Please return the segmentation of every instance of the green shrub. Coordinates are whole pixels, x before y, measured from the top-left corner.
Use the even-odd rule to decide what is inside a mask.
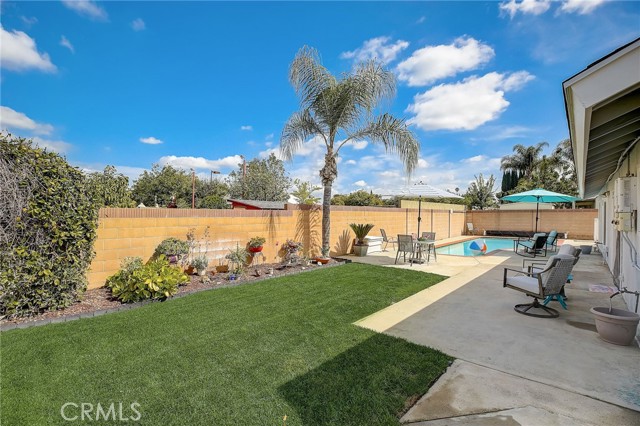
[[[186,241],[171,237],[162,241],[156,248],[155,253],[157,255],[181,255],[179,256],[185,255],[189,253],[189,243]]]
[[[151,261],[143,266],[140,258],[134,258],[134,260],[126,259],[122,262],[120,271],[107,279],[107,286],[111,291],[113,296],[126,303],[135,302],[147,299],[165,299],[175,294],[179,284],[185,283],[190,279],[182,271],[177,268],[171,266],[164,256],[160,254],[160,257]]]
[[[4,133],[0,134],[0,266],[0,316],[23,316],[70,306],[86,290],[87,282],[85,274],[94,255],[93,248],[96,232],[98,211],[91,198],[86,183],[86,178],[81,171],[71,166],[59,155],[33,146],[31,141]]]

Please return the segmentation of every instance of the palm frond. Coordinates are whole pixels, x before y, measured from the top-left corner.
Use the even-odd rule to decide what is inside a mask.
[[[411,174],[417,165],[420,148],[420,144],[411,130],[409,129],[404,120],[399,119],[389,114],[383,114],[360,129],[350,134],[348,138],[338,147],[338,151],[346,142],[367,139],[374,143],[383,143],[387,151],[397,154],[400,158],[404,165],[407,173]]]
[[[305,46],[299,50],[290,67],[289,74],[289,79],[296,93],[300,97],[302,106],[309,106],[323,91],[336,84],[336,79],[325,67],[321,65],[319,56],[316,50],[307,46]]]
[[[291,160],[296,152],[309,137],[316,135],[320,135],[326,140],[324,133],[319,125],[314,119],[309,110],[305,110],[293,113],[284,126],[280,140],[280,151],[283,157],[287,160]]]
[[[395,76],[392,72],[387,70],[378,62],[373,60],[357,64],[354,74],[348,78],[353,82],[353,90],[356,103],[370,113],[382,100],[391,99],[396,95],[396,80]]]

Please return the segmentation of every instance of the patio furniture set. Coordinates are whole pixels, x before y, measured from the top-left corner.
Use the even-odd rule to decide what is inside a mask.
[[[395,260],[395,264],[397,264],[401,253],[405,262],[407,262],[407,254],[409,255],[408,260],[411,266],[415,263],[420,263],[429,262],[432,254],[437,262],[437,256],[435,244],[436,236],[436,232],[422,232],[422,236],[418,238],[416,234],[412,234],[408,235],[398,234],[397,239],[388,237],[384,229],[380,229],[385,245],[384,247],[385,251],[388,244],[392,244],[393,249],[397,244],[397,252]]]

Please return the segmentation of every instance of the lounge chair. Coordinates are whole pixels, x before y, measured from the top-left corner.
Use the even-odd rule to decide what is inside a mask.
[[[415,245],[413,237],[410,235],[398,235],[397,241],[398,247],[397,253],[395,261],[395,264],[397,264],[399,257],[400,253],[403,253],[403,258],[406,263],[406,254],[410,253],[409,261],[410,261],[412,267],[413,261],[415,258]]]
[[[534,298],[534,302],[527,304],[519,304],[515,305],[514,310],[519,313],[530,316],[545,318],[554,318],[559,316],[559,312],[556,310],[539,303],[538,299],[546,299],[550,296],[559,295],[574,264],[575,258],[569,255],[563,255],[559,254],[549,258],[543,269],[537,272],[529,272],[525,273],[519,270],[508,268],[504,268],[503,287],[510,288],[524,293]],[[544,311],[547,314],[529,312],[532,308]],[[567,309],[562,298],[558,298],[564,309]],[[509,276],[508,271],[514,272],[518,275]]]
[[[467,226],[467,230],[470,235],[475,235],[475,231],[473,223],[466,223]]]
[[[398,241],[394,238],[388,238],[388,237],[385,230],[381,228],[380,227],[381,234],[383,238],[383,241],[385,244],[382,250],[385,251],[388,244],[391,243],[393,248],[394,248],[395,251],[395,245],[397,242]]]
[[[514,240],[514,252],[518,255],[526,257],[530,257],[534,258],[538,255],[546,256],[546,247],[547,235],[544,233],[535,233],[532,238],[527,239],[523,239],[519,238],[516,240]],[[524,266],[524,260],[523,262],[523,268]]]
[[[557,240],[558,234],[556,230],[552,230],[549,234],[545,243],[545,249],[547,250],[551,250],[554,252],[556,252],[558,248],[557,244]]]

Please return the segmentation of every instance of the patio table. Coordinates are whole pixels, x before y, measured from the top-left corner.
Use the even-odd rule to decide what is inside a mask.
[[[434,257],[437,261],[437,256],[435,252],[435,240],[418,240],[414,241],[416,249],[416,258],[411,260],[415,263],[423,263],[425,262],[424,258],[426,254],[426,262],[429,263],[430,253],[430,248],[433,247],[434,251]]]

